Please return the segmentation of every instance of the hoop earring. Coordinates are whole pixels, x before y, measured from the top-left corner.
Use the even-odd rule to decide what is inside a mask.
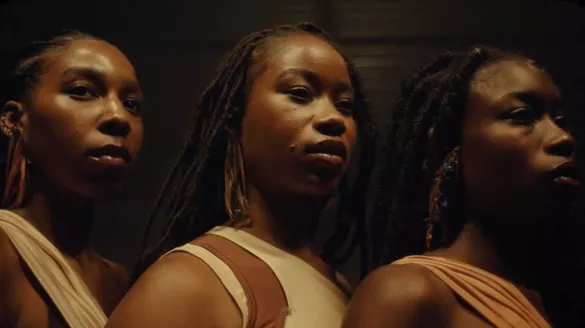
[[[229,217],[228,226],[239,227],[249,224],[249,219],[247,213],[248,205],[246,195],[246,184],[244,170],[244,161],[241,144],[233,135],[228,138],[224,168],[224,192],[225,208]]]
[[[17,208],[21,206],[25,199],[28,175],[28,167],[30,163],[23,154],[23,148],[22,135],[18,129],[9,129],[9,133],[5,132],[6,127],[2,124],[2,132],[10,137],[6,163],[6,169],[5,173],[6,181],[2,203],[5,208]]]
[[[425,242],[427,251],[431,249],[433,241],[435,224],[440,222],[441,211],[446,208],[448,204],[445,193],[441,191],[445,181],[454,179],[456,182],[458,179],[458,167],[460,155],[459,152],[459,146],[457,146],[448,154],[444,161],[442,166],[437,170],[432,185],[429,200],[429,217],[425,220],[427,224],[426,231]]]

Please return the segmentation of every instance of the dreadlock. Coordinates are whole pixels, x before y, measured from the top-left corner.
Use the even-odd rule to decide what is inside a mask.
[[[429,195],[435,174],[443,165],[460,143],[460,135],[469,86],[476,72],[487,64],[504,59],[531,60],[515,53],[511,53],[488,47],[479,46],[463,52],[445,52],[422,66],[403,82],[399,98],[395,104],[386,130],[387,134],[383,143],[378,165],[382,170],[375,193],[372,229],[374,260],[379,264],[392,261],[411,254],[419,254],[425,252],[425,227],[428,220],[437,220],[436,216],[429,219]],[[450,172],[446,172],[446,176],[438,191],[439,200],[441,238],[440,243],[447,244],[451,243],[460,231],[463,225],[457,202],[458,185],[451,179]],[[431,247],[436,247],[438,243],[434,233]],[[390,192],[387,186],[392,186]]]
[[[267,39],[302,34],[308,34],[319,38],[339,49],[322,29],[310,23],[299,23],[294,25],[283,25],[253,33],[243,38],[226,57],[220,67],[216,76],[204,92],[195,112],[185,143],[155,202],[147,223],[139,254],[142,258],[134,273],[135,278],[162,254],[172,248],[190,241],[218,225],[226,223],[231,217],[230,200],[226,203],[225,162],[235,155],[231,148],[230,127],[237,127],[243,119],[247,94],[254,78],[267,53]],[[365,193],[372,162],[374,133],[367,104],[358,72],[350,61],[345,59],[354,90],[357,108],[356,120],[358,125],[358,148],[361,155],[358,164],[359,173],[351,185],[347,179],[342,182],[340,188],[340,209],[338,215],[338,230],[325,246],[323,256],[326,261],[335,264],[346,260],[361,240],[362,253],[367,252],[365,245]],[[147,242],[155,216],[160,212],[164,215],[163,236],[151,251],[145,252]],[[349,249],[337,259],[334,255],[335,251],[343,247],[350,238]],[[363,257],[362,266],[367,266],[367,255]]]
[[[43,73],[48,61],[48,57],[50,54],[68,47],[73,42],[79,40],[102,40],[91,35],[74,30],[63,30],[51,39],[39,41],[33,41],[26,44],[4,62],[7,73],[0,83],[0,105],[4,106],[7,101],[26,101]],[[0,174],[0,191],[3,200],[2,207],[22,207],[26,201],[24,191],[24,179],[8,179],[7,174]],[[6,168],[7,172],[11,171],[14,159],[13,152],[19,157],[20,150],[14,145],[19,137],[8,138],[4,133],[0,133],[0,165]],[[10,181],[7,186],[7,179]]]
[[[451,244],[461,231],[465,223],[460,198],[461,186],[456,178],[458,159],[453,154],[458,150],[461,140],[462,123],[469,89],[475,75],[481,68],[498,61],[510,59],[533,63],[530,59],[519,54],[482,46],[477,46],[462,52],[445,52],[423,65],[405,80],[386,127],[387,134],[382,143],[376,166],[381,170],[374,192],[375,196],[372,225],[372,246],[375,265],[390,263],[407,255],[422,254],[429,248],[435,248]],[[558,323],[574,322],[583,311],[581,303],[577,304],[574,300],[582,295],[583,285],[582,280],[569,278],[569,274],[583,271],[569,269],[569,265],[574,266],[575,262],[576,247],[572,244],[564,249],[571,248],[571,259],[558,259],[565,262],[562,266],[549,264],[552,271],[561,271],[564,278],[550,279],[537,286],[545,302],[549,316]],[[425,229],[430,221],[439,230],[425,237]],[[436,203],[429,202],[429,198],[436,198]],[[559,266],[568,270],[558,270]]]

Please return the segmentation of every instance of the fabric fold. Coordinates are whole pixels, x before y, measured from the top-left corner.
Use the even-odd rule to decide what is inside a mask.
[[[468,264],[445,258],[433,256],[409,256],[392,263],[394,265],[415,264],[420,265],[429,270],[494,326],[498,328],[550,328],[551,326],[517,287],[511,283],[497,276]]]
[[[31,224],[21,217],[9,211],[0,210],[0,227],[7,235],[17,251],[53,302],[67,323],[72,328],[101,328],[105,326],[107,317],[80,277],[69,265],[59,250]]]

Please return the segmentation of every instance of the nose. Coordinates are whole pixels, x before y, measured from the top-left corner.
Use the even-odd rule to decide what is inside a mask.
[[[576,142],[573,136],[566,130],[554,122],[550,125],[553,131],[546,148],[547,153],[556,156],[568,157],[572,157],[575,155],[576,147]]]
[[[333,103],[327,100],[320,110],[316,120],[315,121],[314,126],[316,130],[325,135],[333,137],[337,137],[343,135],[346,131],[346,126],[345,122],[346,118],[335,106]]]
[[[101,133],[112,136],[117,137],[125,137],[131,132],[131,127],[128,115],[130,115],[128,111],[124,106],[121,101],[117,99],[114,99],[109,102],[108,109],[107,113],[104,119],[99,126],[98,129]]]

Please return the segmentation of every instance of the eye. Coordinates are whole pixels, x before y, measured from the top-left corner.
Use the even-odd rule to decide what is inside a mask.
[[[530,107],[519,107],[521,108],[516,108],[506,114],[506,118],[513,122],[514,124],[525,125],[530,125],[535,123],[540,117],[540,116],[535,110]]]
[[[558,126],[562,128],[566,128],[568,123],[567,119],[565,115],[558,115],[554,117],[553,120]]]
[[[70,88],[66,91],[69,95],[76,99],[83,100],[87,100],[95,98],[96,96],[90,89],[89,87],[80,85],[79,86],[75,86]]]
[[[130,99],[123,101],[124,107],[128,109],[130,111],[134,113],[140,114],[142,109],[142,106],[140,102],[136,100]]]
[[[355,110],[355,102],[354,102],[350,100],[346,99],[338,102],[334,105],[343,113],[349,115],[353,114]]]
[[[294,87],[290,89],[286,92],[289,96],[292,99],[297,102],[302,103],[307,103],[313,100],[313,97],[309,89],[305,87],[299,86],[298,87]]]

